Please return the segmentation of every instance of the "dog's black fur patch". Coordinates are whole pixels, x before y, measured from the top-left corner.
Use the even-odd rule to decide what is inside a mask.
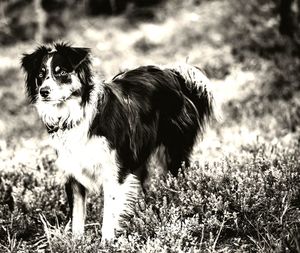
[[[203,127],[205,115],[209,116],[211,112],[209,101],[208,94],[204,92],[199,96],[199,91],[195,90],[188,90],[185,84],[185,80],[172,70],[163,70],[155,66],[145,66],[119,74],[109,83],[104,86],[104,98],[98,106],[98,112],[90,128],[90,135],[105,136],[109,141],[111,147],[117,151],[118,161],[122,168],[120,176],[120,182],[126,177],[127,173],[134,173],[140,177],[142,181],[146,178],[147,172],[146,168],[149,156],[160,145],[165,146],[166,150],[168,168],[174,176],[177,174],[182,162],[189,166],[189,157],[199,131]]]

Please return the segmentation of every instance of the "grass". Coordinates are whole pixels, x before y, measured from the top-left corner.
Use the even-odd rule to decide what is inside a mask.
[[[176,5],[168,3],[165,9],[161,9],[155,22],[141,22],[133,23],[124,16],[109,18],[84,18],[73,24],[65,39],[79,45],[93,48],[94,66],[108,79],[120,70],[144,64],[155,63],[164,64],[180,60],[189,62],[203,68],[209,75],[215,88],[216,99],[221,104],[223,115],[221,122],[213,122],[203,138],[195,148],[193,155],[194,163],[175,179],[170,174],[152,173],[147,194],[136,204],[135,215],[126,222],[127,231],[110,245],[100,246],[102,210],[102,194],[89,194],[86,234],[82,240],[71,240],[69,219],[65,193],[59,181],[55,164],[56,154],[49,145],[45,131],[34,110],[28,105],[25,97],[23,76],[19,68],[19,58],[22,53],[32,50],[33,43],[19,44],[12,47],[0,48],[0,103],[1,107],[0,130],[0,252],[300,252],[300,188],[299,73],[298,68],[300,63],[295,42],[278,34],[278,19],[274,12],[274,4],[253,0],[245,5],[232,1],[187,1],[180,9],[180,1],[174,1]],[[154,171],[160,168],[154,163],[150,166]]]

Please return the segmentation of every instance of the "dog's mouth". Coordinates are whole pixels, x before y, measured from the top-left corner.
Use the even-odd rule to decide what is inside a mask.
[[[54,104],[59,104],[64,102],[68,99],[64,98],[56,99],[46,98],[42,98],[41,101],[45,103]]]
[[[72,93],[66,96],[63,96],[59,98],[55,98],[47,97],[45,98],[41,97],[40,100],[45,103],[54,104],[60,104],[65,102],[70,99],[75,98],[77,98],[81,96],[81,92],[80,90],[76,90],[72,92],[70,92]]]

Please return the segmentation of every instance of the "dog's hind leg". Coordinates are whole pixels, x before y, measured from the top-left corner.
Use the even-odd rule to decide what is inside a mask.
[[[192,149],[189,147],[184,148],[182,147],[176,146],[178,147],[168,147],[170,148],[166,149],[167,155],[166,153],[167,159],[167,168],[171,173],[173,176],[177,176],[179,171],[179,169],[183,167],[183,164],[185,167],[189,167],[190,163],[190,154]],[[184,173],[183,169],[182,172],[183,173]]]
[[[165,147],[166,153],[166,157],[167,167],[170,172],[175,176],[177,176],[179,169],[182,168],[182,164],[184,163],[185,167],[189,167],[190,163],[190,157],[199,132],[201,131],[198,119],[198,114],[193,104],[191,103],[185,103],[184,107],[181,112],[175,118],[170,120],[165,123],[163,130],[163,135],[162,142]]]
[[[196,140],[197,134],[197,129],[187,129],[183,132],[178,131],[177,129],[169,130],[172,135],[167,137],[164,143],[165,147],[166,162],[167,168],[172,174],[177,177],[179,169],[182,168],[183,163],[185,167],[190,167],[190,157]],[[181,172],[184,173],[184,171]]]
[[[72,233],[74,238],[77,238],[83,236],[84,232],[84,227],[86,211],[86,192],[85,187],[81,185],[78,181],[77,182],[73,177],[69,178],[65,186],[67,196],[70,208],[72,225]]]
[[[121,231],[122,225],[122,220],[127,216],[132,214],[133,206],[138,196],[139,182],[136,176],[132,174],[128,174],[125,179],[121,183],[119,180],[118,175],[113,175],[113,177],[107,175],[104,179],[103,183],[104,197],[104,209],[103,213],[102,234],[102,243],[108,242],[115,238],[117,232]]]

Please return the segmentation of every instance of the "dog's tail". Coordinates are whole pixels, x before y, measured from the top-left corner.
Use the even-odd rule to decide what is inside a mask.
[[[167,69],[173,71],[181,81],[182,90],[187,99],[189,99],[196,108],[197,114],[198,112],[198,117],[199,127],[203,130],[207,122],[213,118],[219,118],[216,114],[216,108],[212,90],[211,84],[209,80],[203,72],[198,68],[188,64],[182,63],[175,65],[167,66]]]

